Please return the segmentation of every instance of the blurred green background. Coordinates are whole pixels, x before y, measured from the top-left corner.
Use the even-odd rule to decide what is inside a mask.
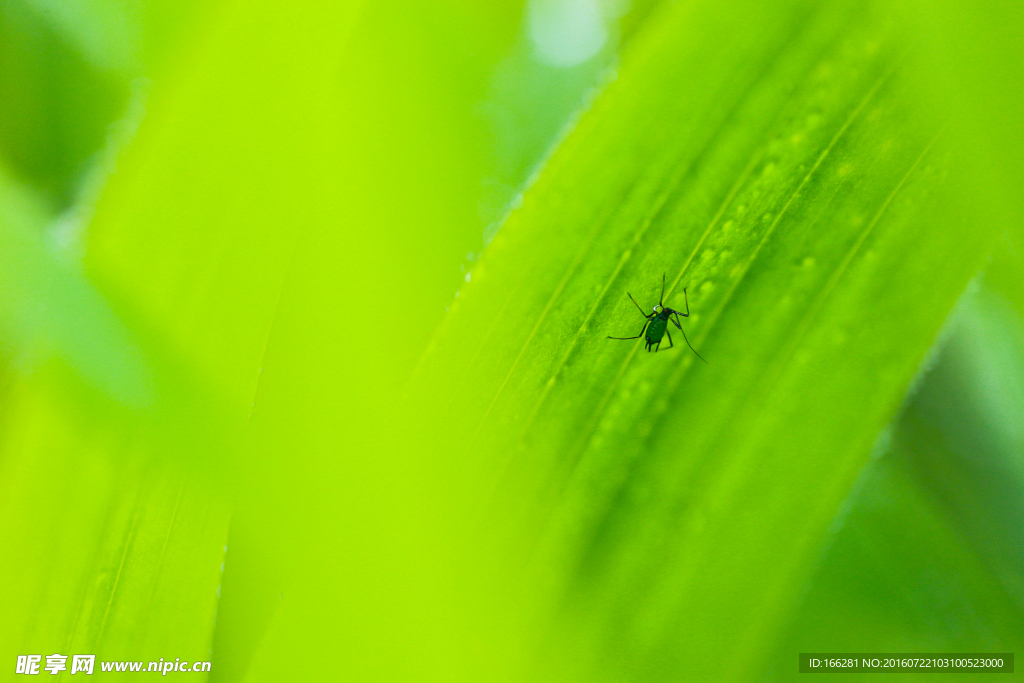
[[[212,660],[211,681],[790,680],[800,652],[1016,652],[1024,637],[1024,88],[1024,9],[1012,2],[804,2],[568,0],[327,3],[0,0],[0,586],[0,640],[10,676],[18,654],[93,654],[104,660]],[[667,272],[666,306],[693,308],[683,328],[709,364],[702,366],[679,339],[653,356],[603,337],[634,335],[642,322],[624,292],[651,307]]]

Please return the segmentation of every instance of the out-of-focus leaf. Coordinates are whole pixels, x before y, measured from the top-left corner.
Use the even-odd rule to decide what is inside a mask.
[[[861,476],[835,526],[835,532],[786,638],[782,642],[772,680],[797,679],[795,653],[820,651],[869,652],[1020,652],[1024,630],[1024,531],[1020,523],[1024,507],[1024,439],[1020,438],[1024,415],[1024,330],[1000,295],[986,283],[979,290],[966,295],[950,321],[951,332],[934,367],[929,368],[873,460]]]
[[[6,366],[0,408],[0,581],[9,588],[0,634],[6,658],[22,654],[95,654],[98,660],[158,661],[162,657],[208,660],[228,512],[220,497],[211,495],[208,483],[168,465],[145,417],[153,407],[156,391],[150,365],[133,337],[87,278],[46,239],[48,204],[0,169],[0,346]]]
[[[29,382],[21,381],[5,394],[0,449],[0,581],[10,588],[0,625],[5,659],[25,654],[95,654],[97,674],[103,660],[154,661],[164,659],[209,660],[228,516],[226,507],[210,494],[207,484],[155,459],[145,443],[121,432],[127,423],[122,412],[66,394],[67,374],[50,367]]]
[[[46,242],[45,226],[50,214],[47,203],[25,187],[13,181],[4,168],[0,167],[0,251],[3,261],[0,271],[0,340],[17,362],[30,366],[52,354],[59,356],[72,366],[85,381],[110,397],[139,409],[152,401],[154,389],[146,360],[122,322],[115,316],[106,302],[73,263],[57,257],[55,246]]]
[[[120,114],[128,98],[128,83],[124,75],[104,71],[79,50],[74,41],[57,29],[46,13],[19,0],[5,0],[0,6],[0,121],[0,162],[23,183],[31,183],[58,209],[63,209],[73,199],[77,184],[87,170],[90,158],[104,143],[108,124]]]
[[[141,51],[142,30],[140,13],[136,9],[141,3],[122,0],[71,0],[64,2],[55,2],[51,0],[15,0],[35,10],[40,19],[44,20],[63,36],[65,41],[94,66],[97,70],[126,77],[138,74],[141,69]]]
[[[237,505],[230,546],[225,584],[233,592],[218,614],[218,678],[306,676],[336,665],[315,655],[329,641],[356,677],[374,672],[408,672],[451,657],[455,637],[445,628],[414,637],[414,624],[453,587],[431,575],[418,593],[407,579],[419,560],[442,563],[444,552],[405,545],[407,479],[384,485],[397,471],[379,440],[404,419],[392,420],[388,409],[461,281],[460,262],[482,242],[478,210],[485,128],[475,109],[486,88],[488,70],[515,33],[503,24],[509,8],[452,1],[442,10],[432,6],[317,3],[298,6],[233,4],[207,28],[209,34],[164,84],[155,86],[138,137],[120,160],[99,203],[91,229],[87,267],[168,367],[179,368],[190,390],[175,395],[182,414],[191,412],[193,388],[218,406],[218,419],[180,420],[179,414],[161,414],[168,431],[185,434],[180,463],[214,463],[218,483]],[[394,632],[404,633],[401,648],[392,648]]]

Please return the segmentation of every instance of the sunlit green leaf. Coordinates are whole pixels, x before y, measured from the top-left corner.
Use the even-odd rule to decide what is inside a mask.
[[[618,77],[554,156],[479,264],[422,373],[422,393],[436,404],[448,447],[493,471],[512,569],[544,620],[557,613],[558,629],[539,631],[556,662],[568,651],[586,674],[653,680],[676,673],[743,680],[755,672],[784,622],[836,510],[963,286],[980,264],[992,238],[971,232],[951,193],[950,165],[940,124],[914,108],[912,74],[901,60],[902,36],[857,3],[816,11],[799,4],[751,16],[708,4],[668,8],[624,60]],[[625,294],[630,291],[645,308],[658,302],[662,273],[667,273],[666,305],[683,310],[683,286],[688,288],[691,314],[683,326],[706,365],[689,352],[678,333],[673,350],[646,354],[643,343],[605,339],[639,334],[643,320]],[[728,647],[735,653],[725,662],[691,656]]]

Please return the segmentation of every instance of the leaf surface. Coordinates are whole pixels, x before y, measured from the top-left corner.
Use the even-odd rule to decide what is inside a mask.
[[[762,7],[693,3],[666,7],[625,55],[618,75],[545,167],[475,270],[418,377],[426,412],[449,432],[439,437],[488,475],[501,500],[484,526],[504,551],[514,582],[553,630],[539,630],[552,659],[583,662],[582,678],[661,680],[678,674],[741,681],[753,676],[790,611],[829,523],[964,285],[981,263],[993,237],[972,233],[955,199],[941,125],[913,105],[913,71],[902,58],[901,35],[885,17],[856,2],[819,9],[798,2]],[[654,355],[642,343],[605,339],[638,334],[644,321],[626,295],[629,291],[646,310],[658,301],[662,275],[668,274],[664,305],[690,311],[682,326],[707,365],[690,353],[678,333]],[[736,653],[725,662],[690,655],[724,650]]]

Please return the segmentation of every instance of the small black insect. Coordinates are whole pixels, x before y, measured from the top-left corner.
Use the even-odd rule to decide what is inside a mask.
[[[690,344],[681,325],[679,317],[689,317],[688,299],[686,295],[686,288],[683,289],[686,306],[686,314],[663,306],[663,301],[665,285],[665,277],[663,273],[663,283],[661,295],[658,305],[654,306],[652,314],[644,314],[642,309],[627,291],[627,295],[646,319],[644,327],[638,335],[626,338],[608,337],[609,339],[628,340],[644,337],[646,342],[646,348],[649,352],[653,346],[656,353],[659,349],[662,338],[667,335],[672,349],[674,345],[668,330],[668,322],[670,321],[680,329],[688,346],[702,361],[707,362]]]

